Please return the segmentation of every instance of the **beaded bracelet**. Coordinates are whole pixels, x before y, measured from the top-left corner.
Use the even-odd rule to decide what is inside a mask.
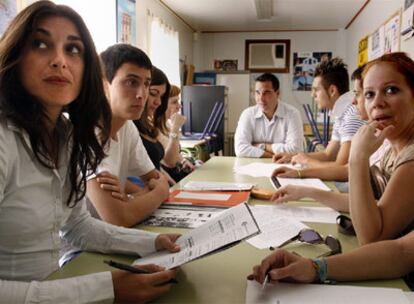
[[[327,270],[327,264],[325,259],[312,259],[312,264],[315,269],[317,272],[319,279],[319,283],[323,283],[327,282],[327,278],[328,274]]]

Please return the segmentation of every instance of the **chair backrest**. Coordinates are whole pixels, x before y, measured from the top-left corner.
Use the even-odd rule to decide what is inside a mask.
[[[225,109],[224,103],[220,102],[219,105],[215,115],[214,120],[208,133],[210,134],[214,134],[217,133],[219,127],[222,120],[223,120]]]
[[[310,125],[311,125],[312,132],[315,138],[322,143],[323,141],[323,140],[317,127],[317,125],[313,117],[312,112],[312,111],[309,104],[304,104],[303,107],[308,120]]]
[[[211,130],[215,120],[218,110],[220,106],[220,102],[217,101],[214,105],[209,117],[204,128],[201,136],[200,139],[202,139],[211,132],[209,131]]]

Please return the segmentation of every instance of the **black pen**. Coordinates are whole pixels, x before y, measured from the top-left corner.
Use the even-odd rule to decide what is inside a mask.
[[[151,274],[152,272],[134,267],[133,266],[121,263],[111,260],[104,260],[104,263],[108,264],[110,266],[118,269],[127,271],[132,273],[141,274]],[[173,278],[168,281],[164,283],[166,284],[170,284],[171,283],[176,284],[179,282],[175,279]]]

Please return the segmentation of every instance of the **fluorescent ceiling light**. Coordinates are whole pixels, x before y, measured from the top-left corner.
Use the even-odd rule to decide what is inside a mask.
[[[256,9],[257,18],[260,20],[267,19],[271,19],[273,14],[273,0],[254,0]]]

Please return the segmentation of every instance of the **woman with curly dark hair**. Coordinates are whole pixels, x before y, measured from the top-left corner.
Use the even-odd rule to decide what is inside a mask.
[[[110,111],[104,92],[99,60],[91,37],[81,17],[69,7],[55,4],[49,1],[38,1],[19,13],[0,39],[0,254],[0,287],[1,301],[7,303],[33,302],[80,303],[110,300],[125,301],[147,301],[168,290],[168,285],[154,286],[174,276],[174,271],[164,271],[142,277],[121,271],[105,272],[64,280],[40,282],[58,268],[60,237],[84,250],[144,254],[163,248],[178,249],[172,242],[176,236],[160,235],[115,227],[91,218],[85,207],[84,200],[87,176],[94,172],[97,166],[105,155],[103,147],[107,141],[110,127]],[[159,267],[144,265],[152,271],[160,271]],[[133,284],[139,288],[124,289]]]

